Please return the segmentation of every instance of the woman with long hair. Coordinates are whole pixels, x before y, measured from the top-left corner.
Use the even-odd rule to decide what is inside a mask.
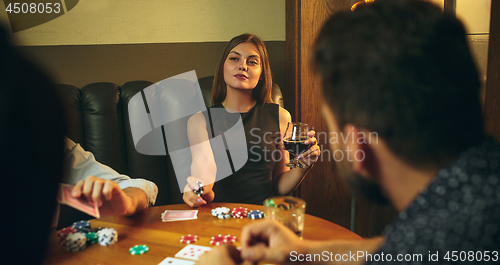
[[[311,147],[299,157],[301,162],[308,167],[291,169],[285,166],[289,159],[288,153],[283,147],[283,136],[291,117],[288,111],[273,103],[271,98],[272,78],[266,46],[257,36],[250,34],[242,34],[232,39],[227,45],[217,66],[212,89],[212,106],[207,113],[197,113],[188,120],[188,134],[192,154],[191,175],[184,190],[183,199],[189,206],[198,207],[209,202],[225,202],[262,204],[265,199],[275,195],[286,195],[293,191],[299,184],[320,155],[320,149],[316,143],[315,132],[310,130],[308,143]],[[245,143],[228,142],[228,137],[224,138],[224,133],[235,125],[240,118],[244,129],[248,159],[241,168],[234,168],[235,163],[230,165],[234,172],[229,176],[219,180],[222,168],[216,166],[214,154],[209,142],[209,136],[223,135],[226,147]],[[203,183],[203,193],[200,197],[192,191],[199,190],[200,183]],[[234,157],[234,154],[228,152],[228,156]]]

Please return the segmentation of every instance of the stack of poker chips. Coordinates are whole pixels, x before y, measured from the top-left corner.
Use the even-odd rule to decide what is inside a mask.
[[[199,188],[198,190],[194,190],[193,188],[194,193],[198,196],[199,196],[203,195],[204,191],[203,185],[201,181],[197,180],[195,181]]]
[[[232,211],[232,216],[235,218],[244,218],[248,216],[248,209],[244,207],[237,207],[239,208],[234,208]]]
[[[107,246],[116,243],[118,239],[118,234],[115,229],[99,227],[91,231],[90,222],[86,221],[80,221],[73,223],[72,227],[67,227],[58,231],[57,234],[59,238],[59,242],[62,246],[66,246],[67,250],[71,252],[80,251],[86,248],[86,245],[94,244],[99,242],[100,245]],[[98,232],[105,230],[102,234],[102,245],[100,240],[101,236]]]
[[[232,217],[231,213],[229,208],[225,207],[218,207],[213,209],[212,210],[212,215],[221,219],[227,219]]]
[[[248,213],[248,217],[252,219],[260,219],[264,217],[264,213],[262,211],[258,210],[253,210]]]
[[[88,221],[80,221],[73,223],[72,228],[73,228],[78,232],[86,233],[90,232],[91,228],[90,222]]]
[[[85,233],[80,232],[76,232],[68,235],[65,240],[65,244],[67,249],[69,252],[73,252],[80,251],[86,248],[86,242],[87,242]]]
[[[112,228],[104,228],[97,232],[97,233],[99,237],[98,241],[101,246],[108,246],[117,242],[118,240],[118,234],[116,230]]]
[[[66,228],[59,230],[57,233],[59,240],[59,242],[61,246],[65,246],[66,245],[66,241],[65,241],[67,236],[69,235],[77,232],[76,229],[75,229],[71,227],[66,227]]]
[[[86,234],[87,244],[91,244],[98,243],[99,236],[98,235],[96,232],[90,232]]]
[[[264,213],[263,212],[259,210],[255,210],[249,211],[247,208],[243,207],[234,208],[232,211],[229,208],[225,207],[218,207],[211,210],[212,214],[212,215],[221,219],[227,219],[232,217],[237,218],[243,218],[247,217],[253,219],[260,219],[264,217]]]

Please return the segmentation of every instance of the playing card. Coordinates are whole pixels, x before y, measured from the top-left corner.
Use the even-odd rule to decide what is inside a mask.
[[[172,257],[168,257],[165,259],[160,263],[157,265],[193,265],[196,263],[193,261],[185,260],[173,258]]]
[[[165,222],[176,221],[197,219],[197,216],[198,210],[166,210],[162,215],[162,221]]]
[[[97,205],[92,206],[87,200],[82,197],[78,198],[71,197],[71,192],[74,186],[66,184],[60,184],[57,199],[59,203],[68,205],[76,209],[95,217],[100,218],[99,210]]]
[[[200,246],[191,244],[186,246],[180,251],[176,254],[175,253],[175,257],[183,258],[187,259],[198,260],[200,255],[210,251],[211,249],[210,247],[202,246]]]

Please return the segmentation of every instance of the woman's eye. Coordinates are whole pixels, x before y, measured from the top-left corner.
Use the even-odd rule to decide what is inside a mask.
[[[249,62],[248,60],[248,64],[251,65],[258,65],[258,62],[254,60],[250,60]]]
[[[229,57],[228,59],[233,61],[237,61],[239,59],[236,57]]]

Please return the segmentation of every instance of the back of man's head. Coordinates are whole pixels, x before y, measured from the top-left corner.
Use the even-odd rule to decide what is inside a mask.
[[[353,12],[338,13],[327,21],[320,33],[316,46],[315,61],[323,80],[325,101],[333,112],[340,128],[350,124],[378,133],[379,137],[385,140],[392,152],[414,167],[438,168],[483,137],[482,117],[479,99],[480,80],[468,48],[463,25],[455,18],[442,12],[439,8],[427,2],[419,0],[378,0],[373,3],[360,6]]]
[[[2,219],[7,224],[3,233],[15,264],[40,264],[46,252],[47,238],[49,233],[56,204],[56,188],[62,177],[64,122],[64,118],[60,102],[49,80],[36,68],[30,63],[21,57],[8,41],[4,30],[0,26],[0,171],[2,187],[1,197],[2,205]]]

